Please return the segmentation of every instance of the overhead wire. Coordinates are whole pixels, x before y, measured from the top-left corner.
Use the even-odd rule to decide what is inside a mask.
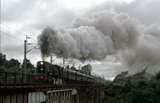
[[[13,35],[10,33],[8,32],[21,33],[21,34],[23,33],[19,31],[15,31],[7,25],[4,25],[2,26],[8,29],[6,31],[2,31],[0,28],[0,32],[5,34],[5,36],[15,40],[19,42],[23,40],[23,39],[18,38],[18,37]],[[35,47],[36,46],[37,48],[35,49],[39,49],[38,48],[37,44],[38,45],[36,40],[32,40],[34,39],[31,40],[35,43],[28,43]],[[2,39],[2,38],[1,37],[1,39]]]
[[[15,36],[14,36],[7,32],[0,30],[0,32],[5,34],[7,34],[3,36],[7,36],[6,35],[9,37],[13,39],[22,41],[22,39],[18,38]],[[2,38],[1,37],[1,39],[2,39]]]
[[[5,24],[2,25],[6,27],[4,28],[8,28],[9,30],[10,31],[16,33],[24,34],[22,32],[18,31],[14,31],[12,28]],[[32,44],[37,44],[37,41],[34,39],[31,40],[35,43]]]
[[[12,28],[6,24],[1,25],[6,28],[8,29],[6,30],[13,32],[22,34],[22,32],[21,32],[17,30],[16,31],[12,29],[14,28]]]

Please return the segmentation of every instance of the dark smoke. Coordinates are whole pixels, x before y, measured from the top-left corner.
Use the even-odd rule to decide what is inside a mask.
[[[78,18],[77,18],[73,24],[73,27],[69,29],[55,28],[56,27],[50,28],[46,28],[41,34],[38,39],[40,44],[41,50],[43,56],[48,56],[54,54],[59,57],[70,58],[78,59],[82,61],[89,60],[96,60],[100,61],[105,59],[107,55],[112,55],[116,57],[120,62],[128,68],[131,68],[130,71],[136,72],[145,68],[150,72],[154,73],[159,70],[160,64],[160,39],[159,32],[160,34],[160,29],[159,25],[155,25],[147,26],[141,24],[134,19],[124,14],[119,14],[112,12],[104,11]]]

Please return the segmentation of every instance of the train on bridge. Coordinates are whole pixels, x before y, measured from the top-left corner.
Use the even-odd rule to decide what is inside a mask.
[[[105,80],[103,78],[92,75],[91,72],[92,68],[90,64],[88,64],[84,66],[80,69],[79,70],[74,67],[75,66],[69,67],[70,66],[65,67],[61,67],[61,66],[49,63],[45,61],[39,61],[38,63],[37,61],[37,66],[35,72],[33,74],[33,80],[35,81],[39,81],[46,82],[44,81],[51,82],[56,84],[60,84],[64,83],[64,81],[70,80],[77,81],[90,82],[101,83],[99,82],[103,83]]]
[[[80,69],[76,69],[76,68],[72,66],[73,67],[66,66],[68,67],[64,67],[46,62],[44,61],[40,61],[38,62],[34,72],[30,74],[25,73],[7,72],[0,72],[0,103],[12,103],[41,103],[39,102],[47,103],[56,102],[61,103],[60,100],[65,101],[72,101],[72,100],[81,102],[82,103],[93,103],[93,101],[95,101],[94,103],[102,103],[100,102],[99,102],[103,96],[103,89],[105,85],[105,81],[103,78],[93,75],[91,72],[92,67],[89,64],[84,66]],[[79,102],[74,102],[77,103]]]

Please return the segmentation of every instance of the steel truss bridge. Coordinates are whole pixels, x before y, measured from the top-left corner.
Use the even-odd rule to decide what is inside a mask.
[[[8,72],[0,72],[0,103],[102,103],[104,95],[104,84],[100,82],[99,83],[93,82],[89,82],[78,80],[72,80],[68,78],[69,79],[65,80],[65,83],[60,83],[44,81],[34,81],[31,74],[18,73]]]

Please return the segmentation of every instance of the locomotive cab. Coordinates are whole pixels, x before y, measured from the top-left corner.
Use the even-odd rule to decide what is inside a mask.
[[[49,69],[47,63],[48,62],[40,61],[36,63],[38,64],[37,65],[36,70],[33,77],[33,80],[44,80],[44,81],[48,80],[48,74],[47,76],[48,70]]]

